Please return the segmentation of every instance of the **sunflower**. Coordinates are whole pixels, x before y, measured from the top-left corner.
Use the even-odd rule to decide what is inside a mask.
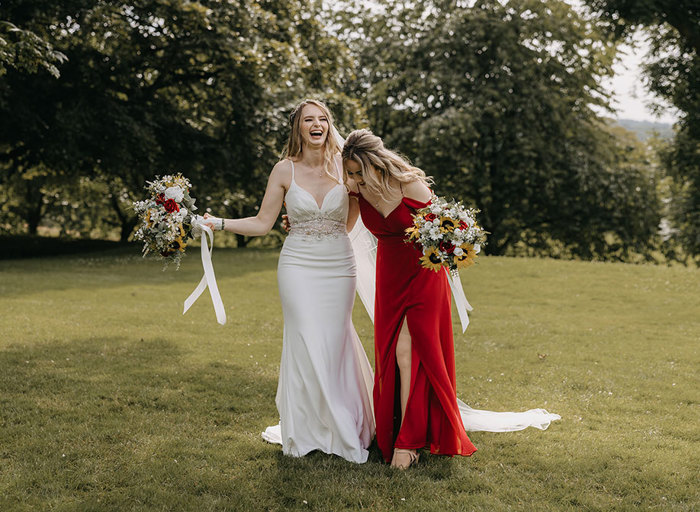
[[[458,268],[465,268],[470,266],[474,264],[477,254],[474,248],[473,244],[466,243],[460,246],[463,252],[463,254],[459,256],[454,255],[454,260]]]
[[[430,248],[420,259],[421,263],[423,267],[433,270],[437,272],[442,268],[442,260],[440,256],[439,250],[436,248]]]
[[[414,241],[418,239],[420,235],[418,228],[414,226],[411,226],[405,230],[405,232],[408,236],[408,241]]]
[[[182,224],[179,225],[180,235],[170,244],[170,248],[173,252],[177,251],[184,252],[188,242],[185,241],[185,231]]]
[[[153,209],[148,209],[146,212],[146,217],[145,222],[148,227],[152,227],[153,223],[151,219],[151,217]]]
[[[440,228],[443,233],[451,232],[455,230],[456,225],[456,221],[450,217],[446,216],[442,216],[440,219]]]

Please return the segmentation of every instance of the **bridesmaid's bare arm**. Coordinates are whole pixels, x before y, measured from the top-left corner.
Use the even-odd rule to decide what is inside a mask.
[[[349,206],[347,222],[346,228],[348,232],[352,231],[356,223],[360,213],[359,206],[359,202],[357,197],[349,196]]]
[[[355,225],[360,214],[359,203],[359,197],[351,195],[349,197],[349,208],[346,228],[348,232],[352,231]],[[348,177],[345,184],[347,188],[348,192],[359,193],[359,188],[354,179]]]

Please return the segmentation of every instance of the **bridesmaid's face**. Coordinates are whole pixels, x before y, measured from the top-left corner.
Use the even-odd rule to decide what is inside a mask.
[[[348,178],[352,179],[359,185],[363,185],[365,184],[363,176],[363,172],[360,164],[354,160],[347,160],[345,163],[345,170],[347,174]]]
[[[329,130],[329,122],[328,118],[320,108],[312,104],[308,104],[303,107],[301,114],[301,133],[304,143],[312,147],[322,147],[327,138]]]

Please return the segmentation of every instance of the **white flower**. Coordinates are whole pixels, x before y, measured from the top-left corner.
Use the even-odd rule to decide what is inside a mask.
[[[474,243],[474,249],[477,254],[480,252],[480,244],[476,243],[475,245]]]
[[[184,193],[180,187],[169,187],[165,190],[164,195],[166,199],[172,199],[179,203],[184,199]]]
[[[442,238],[441,235],[440,230],[437,228],[432,228],[429,233],[430,238],[434,240],[438,240]]]
[[[460,237],[462,233],[462,230],[459,228],[455,228],[453,232],[455,237]]]
[[[458,247],[454,249],[454,255],[457,256],[462,256],[464,252],[460,247]]]

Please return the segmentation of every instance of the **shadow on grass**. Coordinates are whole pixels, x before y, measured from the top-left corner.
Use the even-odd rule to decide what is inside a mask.
[[[186,411],[219,412],[224,416],[229,412],[245,412],[254,410],[253,403],[260,393],[274,395],[277,380],[263,377],[251,367],[239,367],[228,362],[188,363],[187,352],[174,343],[161,338],[136,340],[119,337],[101,337],[30,346],[11,346],[0,352],[0,365],[4,370],[0,385],[1,398],[17,412],[22,412],[12,398],[29,401],[33,399],[40,403],[55,398],[55,410],[70,410],[72,406],[95,407],[103,413],[105,404],[111,404],[111,408],[124,412],[129,409]],[[3,408],[3,417],[8,412],[9,408]]]
[[[154,258],[143,258],[138,247],[132,244],[109,250],[86,253],[0,261],[0,292],[4,298],[46,291],[81,290],[91,291],[125,286],[130,287],[188,284],[193,290],[203,275],[199,248],[191,248],[183,259],[179,271],[172,265],[165,269],[163,263]],[[241,278],[251,273],[276,269],[279,253],[278,249],[240,249],[222,248],[214,251],[213,262],[218,282],[231,278]]]
[[[0,245],[4,249],[0,254],[0,260],[52,257],[69,254],[90,253],[129,247],[133,250],[137,249],[140,244],[94,239],[72,239],[51,237],[20,235],[9,236],[0,234]]]
[[[136,340],[113,336],[31,346],[12,346],[0,352],[0,429],[4,433],[0,449],[0,493],[8,499],[38,507],[88,498],[104,504],[111,502],[118,509],[125,505],[124,496],[149,495],[145,502],[156,498],[148,489],[152,485],[171,493],[180,486],[193,487],[205,480],[212,467],[228,464],[231,446],[259,436],[260,425],[276,417],[273,400],[277,380],[251,368],[218,361],[203,362],[191,357],[191,353],[162,338]],[[254,447],[259,456],[265,449],[261,440]]]

